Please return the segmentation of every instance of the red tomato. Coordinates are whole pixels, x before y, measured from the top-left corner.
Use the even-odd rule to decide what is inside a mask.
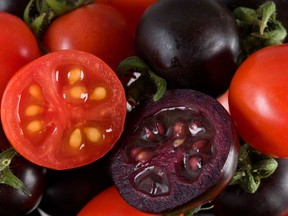
[[[156,2],[158,1],[156,0],[96,0],[97,3],[101,3],[110,5],[116,8],[117,9],[124,15],[133,34],[135,34],[137,27],[142,15],[146,9],[147,8]]]
[[[288,157],[288,84],[288,63],[287,59],[288,55],[288,45],[279,45],[262,49],[253,54],[245,61],[240,66],[232,80],[229,90],[229,107],[231,115],[235,122],[240,136],[250,145],[257,150],[268,155],[278,157]]]
[[[4,12],[0,12],[0,30],[1,28],[0,41],[1,46],[0,53],[0,100],[1,102],[2,95],[7,84],[12,75],[21,67],[33,60],[40,57],[41,53],[37,41],[32,32],[24,22],[18,17],[8,13]]]
[[[151,216],[155,215],[153,214],[144,213],[136,209],[128,204],[121,196],[117,190],[115,186],[112,186],[102,192],[95,197],[89,202],[84,207],[78,214],[77,216],[93,216],[97,215],[114,216]]]
[[[36,164],[53,169],[68,169],[88,164],[100,158],[111,149],[122,133],[126,114],[126,101],[124,89],[119,79],[107,64],[97,57],[89,53],[79,51],[65,50],[51,53],[39,58],[23,67],[11,78],[3,95],[2,108],[1,113],[3,128],[7,137],[18,153]]]
[[[228,95],[229,91],[227,89],[223,94],[218,97],[217,99],[221,104],[228,112],[229,113],[230,113],[229,108]]]
[[[43,42],[44,46],[50,51],[73,49],[89,52],[104,60],[110,67],[115,70],[120,62],[120,61],[134,53],[134,41],[125,19],[121,13],[111,6],[99,4],[91,4],[77,9],[67,14],[61,16],[53,22],[50,25],[44,35]]]

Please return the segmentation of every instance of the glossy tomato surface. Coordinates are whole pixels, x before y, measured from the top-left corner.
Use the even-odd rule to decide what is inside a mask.
[[[268,47],[254,53],[240,66],[232,80],[229,90],[228,96],[230,113],[236,124],[237,129],[241,137],[250,145],[255,149],[267,155],[278,157],[288,157],[288,123],[288,114],[287,109],[288,105],[287,94],[288,88],[287,84],[288,80],[288,63],[287,59],[288,53],[288,45],[277,45],[279,46]]]
[[[88,164],[100,158],[110,150],[118,139],[122,132],[126,114],[126,100],[123,87],[117,76],[105,62],[90,53],[78,51],[60,51],[48,54],[32,62],[21,69],[10,81],[3,96],[1,115],[4,130],[13,147],[22,155],[29,160],[39,165],[54,169],[67,169]]]
[[[78,214],[77,216],[93,216],[98,215],[113,216],[117,215],[118,216],[154,216],[152,215],[157,216],[154,214],[150,214],[142,212],[136,209],[127,203],[121,196],[115,186],[111,186],[95,197],[88,203],[84,207]]]
[[[131,33],[124,17],[120,12],[111,6],[102,4],[98,4],[94,3],[77,9],[67,14],[61,16],[53,22],[50,25],[44,35],[43,42],[45,47],[50,51],[73,49],[89,52],[104,60],[108,65],[114,69],[116,69],[120,61],[133,54],[134,44],[132,33]]]
[[[1,31],[0,38],[0,43],[1,45],[0,52],[0,100],[1,100],[3,92],[9,80],[14,73],[20,68],[29,62],[41,56],[37,41],[32,32],[25,23],[21,19],[14,15],[2,11],[0,14],[0,27]]]
[[[146,9],[156,2],[158,1],[156,0],[139,0],[135,1],[127,0],[96,0],[96,3],[101,3],[110,5],[114,7],[122,13],[126,19],[127,22],[133,34],[135,34],[139,21],[140,20],[142,15]]]

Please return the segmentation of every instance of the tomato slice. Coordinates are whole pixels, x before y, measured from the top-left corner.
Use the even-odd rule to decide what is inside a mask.
[[[119,79],[112,69],[98,57],[85,52],[69,50],[53,52],[37,59],[19,70],[12,78],[8,84],[3,96],[1,115],[3,128],[7,137],[17,152],[35,164],[54,169],[68,169],[88,164],[102,157],[113,147],[123,131],[126,114],[126,101],[124,89]]]

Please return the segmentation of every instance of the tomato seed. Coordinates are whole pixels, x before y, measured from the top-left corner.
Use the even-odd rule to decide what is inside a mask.
[[[91,100],[102,100],[107,96],[107,92],[105,88],[103,87],[96,87],[93,91],[93,92],[90,97]]]
[[[28,124],[26,128],[29,132],[34,133],[38,132],[43,128],[43,124],[42,122],[38,120],[33,120],[35,121],[32,121]]]
[[[78,128],[74,130],[70,136],[69,142],[70,146],[76,149],[76,148],[78,149],[82,143],[82,137],[81,130]]]
[[[90,141],[95,143],[100,141],[102,137],[102,135],[99,129],[98,129],[94,127],[87,127],[83,129],[85,130],[84,131],[89,141]]]
[[[74,99],[83,99],[87,98],[87,89],[85,87],[81,86],[74,86],[76,87],[72,87],[69,91],[69,96],[73,98]]]
[[[71,85],[83,79],[84,75],[83,71],[78,68],[76,68],[72,69],[72,70],[68,72],[68,80],[70,85]]]
[[[173,143],[173,146],[177,148],[178,147],[182,145],[185,141],[185,139],[175,139]]]
[[[153,155],[153,153],[149,151],[145,150],[147,151],[142,150],[144,151],[139,152],[135,158],[136,161],[144,163],[151,160]]]
[[[42,98],[42,94],[41,89],[38,85],[32,85],[29,87],[29,91],[30,95],[36,98],[42,99],[40,98]]]
[[[25,111],[25,114],[28,116],[35,116],[39,114],[43,111],[42,107],[41,107],[37,105],[31,105],[27,107]]]

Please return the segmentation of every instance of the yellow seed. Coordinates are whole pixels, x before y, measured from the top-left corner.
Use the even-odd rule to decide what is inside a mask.
[[[74,87],[69,90],[69,94],[72,98],[77,99],[82,99],[86,98],[87,94],[87,91],[85,87],[81,86],[76,86]]]
[[[68,76],[69,85],[70,83],[71,85],[79,81],[83,78],[83,71],[78,68],[74,68],[76,69],[71,69],[73,70],[69,71]]]
[[[31,105],[27,107],[25,111],[25,114],[28,116],[35,116],[39,114],[43,111],[42,107],[41,107],[37,105]]]
[[[93,91],[91,95],[90,94],[90,99],[93,100],[102,100],[107,96],[107,92],[105,88],[103,87],[96,87]]]
[[[41,130],[43,127],[43,122],[42,122],[39,120],[36,120],[32,121],[28,124],[26,128],[29,132],[34,133],[41,131]]]
[[[29,91],[30,95],[36,98],[42,98],[42,94],[41,89],[38,85],[32,85],[29,87]]]
[[[94,127],[87,127],[83,129],[85,130],[84,131],[86,135],[88,140],[95,143],[100,141],[102,137],[102,135],[99,129]]]
[[[185,139],[178,139],[174,140],[173,146],[176,147],[178,147],[182,145],[185,141]]]
[[[76,149],[76,148],[80,148],[80,147],[82,143],[82,137],[81,130],[78,128],[74,130],[70,136],[69,141],[70,146]]]

